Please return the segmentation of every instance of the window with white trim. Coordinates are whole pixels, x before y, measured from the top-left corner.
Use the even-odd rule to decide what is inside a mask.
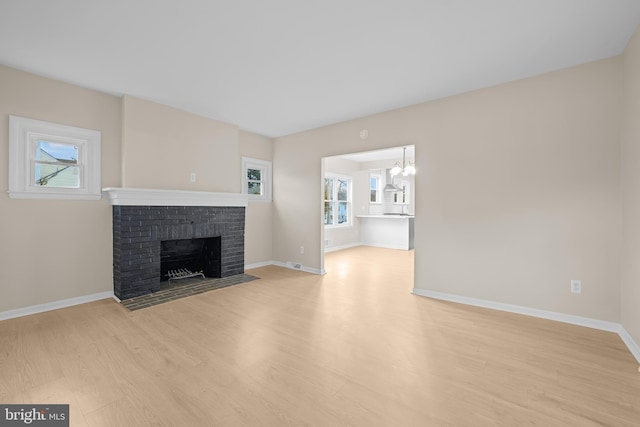
[[[328,227],[350,226],[352,223],[352,209],[351,205],[352,195],[352,177],[333,175],[326,174],[324,181],[324,225]]]
[[[248,195],[250,200],[271,201],[272,185],[272,162],[246,157],[242,157],[243,185],[243,193]]]
[[[369,202],[372,204],[381,204],[382,200],[381,199],[381,174],[375,173],[371,173],[369,181],[370,183],[370,188],[369,195],[370,193],[370,198]]]
[[[98,131],[10,115],[9,150],[9,194],[10,198],[47,199],[73,199],[96,200],[101,198],[101,183],[100,153],[101,135]]]
[[[409,204],[409,181],[397,181],[396,187],[400,190],[394,193],[394,204],[398,204],[405,205]]]

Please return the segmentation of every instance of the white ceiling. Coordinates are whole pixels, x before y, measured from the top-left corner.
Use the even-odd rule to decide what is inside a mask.
[[[76,0],[0,0],[0,63],[53,78],[115,94],[129,94],[235,124],[241,128],[274,137],[393,109],[620,54],[640,20],[640,0],[326,0],[313,2],[297,0],[118,0],[98,1]]]

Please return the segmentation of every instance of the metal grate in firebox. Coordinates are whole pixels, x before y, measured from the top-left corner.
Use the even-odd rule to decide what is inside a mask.
[[[160,291],[124,300],[120,302],[124,307],[131,311],[149,307],[171,301],[213,290],[249,282],[258,279],[258,277],[246,274],[241,274],[223,278],[210,278],[204,279],[186,278],[172,284],[168,287],[162,286]]]
[[[205,274],[204,276],[203,271],[193,272],[191,270],[182,268],[184,269],[179,269],[169,270],[167,275],[169,279],[168,280],[169,284],[173,280],[179,280],[196,277],[200,277],[205,279]]]

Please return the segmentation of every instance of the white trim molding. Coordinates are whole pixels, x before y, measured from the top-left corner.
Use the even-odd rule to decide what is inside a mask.
[[[267,262],[262,262],[249,264],[245,264],[244,269],[247,270],[263,267],[267,266],[274,265],[275,262],[273,261],[265,261]]]
[[[323,269],[318,269],[310,267],[305,266],[299,263],[288,261],[285,263],[277,261],[273,261],[273,265],[277,266],[305,272],[318,275],[323,275],[327,272]]]
[[[640,348],[623,326],[618,323],[610,322],[578,316],[520,306],[479,299],[417,288],[413,288],[412,293],[419,296],[469,305],[540,318],[586,327],[611,332],[617,333],[639,363],[640,363]]]
[[[270,161],[246,157],[242,157],[242,193],[251,201],[272,202],[272,162]],[[250,194],[248,191],[248,185],[249,181],[248,174],[248,169],[256,169],[261,171],[261,179],[259,181],[261,185],[261,190],[260,194]]]
[[[640,346],[634,340],[625,328],[621,324],[618,333],[620,337],[631,352],[640,364]]]
[[[17,309],[0,312],[0,321],[49,311],[68,307],[114,297],[113,291],[99,293],[67,299],[36,305],[26,307]]]
[[[94,130],[10,115],[9,124],[9,197],[13,199],[51,199],[74,200],[101,200],[101,159],[101,131]],[[68,164],[48,176],[54,176],[68,168],[77,172],[78,176],[77,187],[73,187],[39,185],[36,179],[37,164],[42,164],[42,160],[37,157],[39,142],[46,142],[59,145],[75,146],[76,156],[75,163]],[[58,165],[62,165],[59,159],[55,159]]]
[[[329,247],[325,246],[324,248],[324,252],[327,253],[342,250],[360,246],[364,245],[363,244],[359,242],[355,242],[357,243],[353,243],[344,245]]]
[[[245,265],[245,270],[263,267],[271,265],[305,272],[317,275],[322,275],[326,274],[326,270],[322,269],[323,270],[304,266],[299,263],[296,263],[289,261],[285,263],[271,260],[271,261],[249,264]]]
[[[112,205],[133,206],[207,206],[230,207],[247,207],[247,198],[245,194],[233,193],[172,190],[158,189],[124,188],[110,188],[102,188],[103,194],[107,196]]]

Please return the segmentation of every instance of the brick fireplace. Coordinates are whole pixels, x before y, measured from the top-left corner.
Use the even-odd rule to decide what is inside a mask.
[[[228,277],[244,273],[244,238],[246,201],[238,194],[131,189],[103,189],[111,200],[113,215],[113,268],[115,296],[122,300],[159,291],[167,268],[163,263],[169,257],[174,264],[182,257],[190,263],[200,262],[207,277]],[[192,254],[198,247],[203,248],[196,256]],[[167,248],[173,252],[166,256]]]

